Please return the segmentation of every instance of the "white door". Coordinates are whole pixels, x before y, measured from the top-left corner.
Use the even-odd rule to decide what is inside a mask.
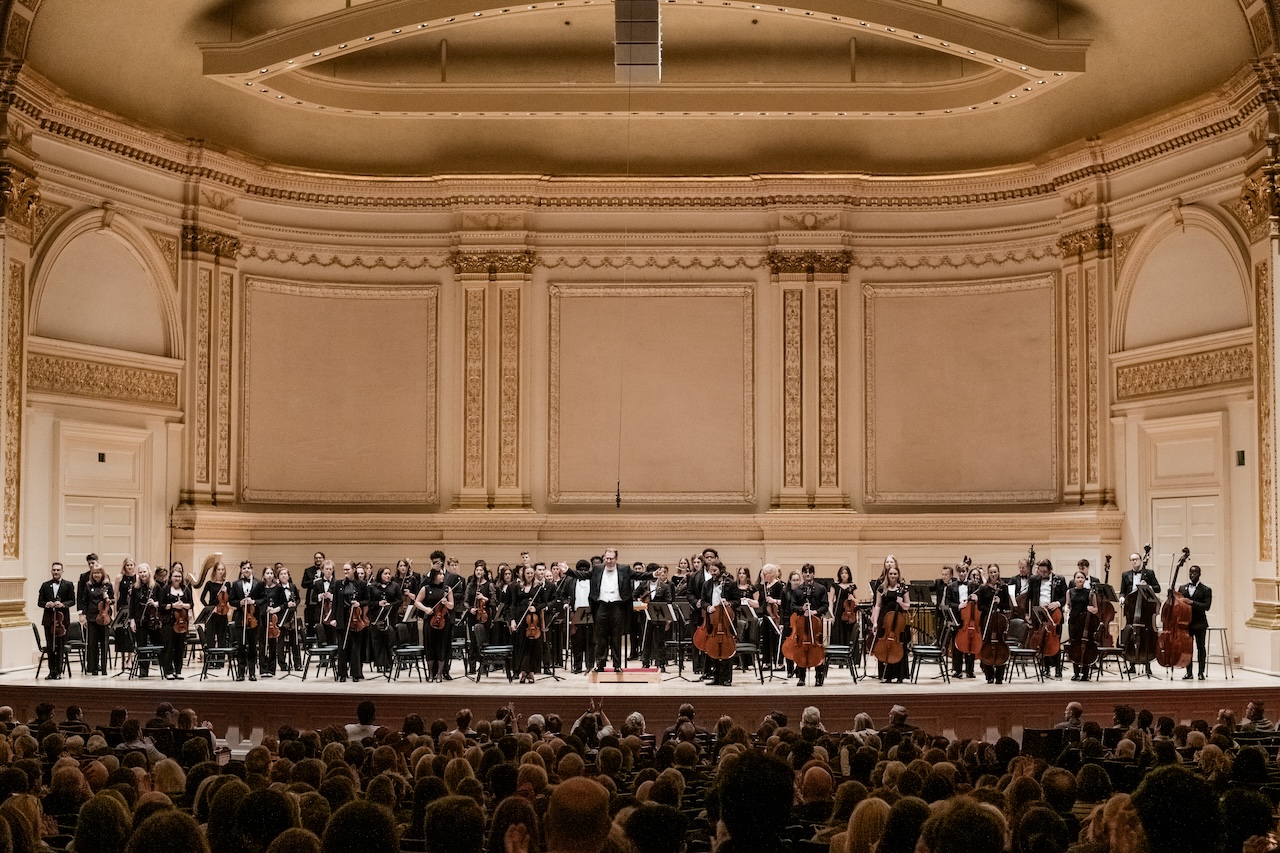
[[[1193,564],[1201,566],[1205,583],[1216,588],[1224,587],[1220,573],[1222,566],[1221,552],[1222,540],[1220,525],[1220,497],[1215,495],[1193,497],[1152,499],[1152,558],[1151,567],[1155,570],[1163,588],[1167,588],[1172,567],[1184,546],[1191,550],[1188,566]],[[1177,579],[1180,586],[1187,581],[1185,566]]]
[[[136,552],[137,536],[137,499],[65,496],[63,508],[62,560],[67,567],[67,578],[75,579],[84,571],[86,554],[97,553],[110,578],[114,580],[119,574],[119,568],[126,556],[137,558]]]

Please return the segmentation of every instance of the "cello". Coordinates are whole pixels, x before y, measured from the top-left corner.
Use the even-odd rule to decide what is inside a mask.
[[[1096,645],[1102,648],[1115,648],[1115,638],[1111,631],[1111,625],[1115,618],[1115,606],[1104,596],[1096,597],[1098,625],[1095,637]],[[1111,555],[1107,554],[1105,558],[1104,585],[1109,587],[1109,575],[1111,559]]]
[[[1154,627],[1155,613],[1153,606],[1147,602],[1135,580],[1134,588],[1124,602],[1125,615],[1128,623],[1121,633],[1121,641],[1126,660],[1133,665],[1147,665],[1156,657],[1158,637]],[[1145,547],[1138,576],[1142,578],[1147,570],[1151,547],[1149,543]]]
[[[895,607],[890,611],[884,611],[881,607],[884,588],[883,582],[877,593],[877,615],[874,619],[876,626],[876,636],[872,651],[873,656],[886,667],[901,662],[905,655],[905,648],[901,638],[909,626],[910,620],[909,614],[896,606],[899,602],[895,600]]]
[[[1092,610],[1086,612],[1077,630],[1071,631],[1070,644],[1071,648],[1069,657],[1073,664],[1085,670],[1098,659],[1098,644],[1096,637],[1099,625],[1099,616],[1098,597],[1095,591],[1090,590],[1090,606]]]
[[[736,630],[730,605],[723,601],[708,613],[707,620],[710,626],[706,630],[705,646],[703,650],[709,658],[719,661],[731,659],[736,655]]]
[[[1193,642],[1189,629],[1192,613],[1190,601],[1177,588],[1178,574],[1191,555],[1188,547],[1184,547],[1181,556],[1173,570],[1172,578],[1165,603],[1162,608],[1161,617],[1162,628],[1157,641],[1157,659],[1161,666],[1169,668],[1186,668],[1192,660]]]
[[[1010,656],[1010,651],[1007,640],[1009,618],[998,608],[999,588],[993,588],[992,600],[982,630],[982,645],[977,657],[983,666],[998,669],[1006,664]]]

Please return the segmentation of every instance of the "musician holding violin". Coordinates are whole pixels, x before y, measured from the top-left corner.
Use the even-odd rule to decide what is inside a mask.
[[[414,600],[414,607],[424,621],[423,643],[428,671],[428,680],[434,682],[443,681],[444,663],[451,650],[451,632],[452,624],[451,613],[455,606],[453,591],[446,583],[444,567],[433,559],[431,567]]]
[[[478,558],[473,565],[473,575],[467,580],[463,596],[465,609],[464,620],[468,642],[472,650],[472,660],[478,659],[479,648],[473,626],[477,624],[492,624],[494,613],[494,608],[497,602],[486,561]],[[468,667],[473,667],[474,663],[469,663]],[[468,675],[473,670],[469,668]]]
[[[321,645],[337,645],[337,633],[332,613],[333,609],[334,594],[337,584],[333,560],[325,559],[320,573],[315,577],[311,586],[306,593],[306,618],[313,621],[315,641]]]
[[[949,585],[944,594],[944,604],[959,626],[952,647],[952,673],[955,678],[974,678],[976,658],[981,644],[981,624],[974,595],[984,583],[983,570],[978,566],[971,566],[966,575]]]
[[[1007,629],[1007,619],[1001,619],[1011,610],[1013,605],[1009,587],[1001,582],[999,565],[991,564],[987,568],[987,578],[985,583],[970,595],[970,600],[976,602],[982,631],[982,648],[978,654],[987,683],[1001,684],[1004,680],[1008,649],[1005,633]],[[1002,646],[1004,654],[1000,654]]]
[[[707,564],[714,572],[702,587],[701,610],[706,639],[703,650],[705,654],[704,669],[710,672],[712,686],[731,686],[737,636],[736,606],[741,600],[742,593],[737,582],[720,560],[716,559]]]
[[[877,675],[883,683],[897,682],[902,683],[908,675],[909,665],[906,649],[910,646],[911,637],[909,622],[910,598],[908,585],[903,581],[896,557],[888,555],[885,559],[875,598],[872,617],[876,638],[872,649],[877,659]]]
[[[1041,647],[1044,677],[1050,677],[1051,669],[1055,678],[1062,679],[1063,665],[1061,650],[1061,629],[1067,596],[1066,582],[1062,577],[1053,573],[1052,563],[1048,558],[1036,561],[1036,572],[1028,584],[1026,611],[1029,625],[1044,628],[1044,640]],[[1043,627],[1039,624],[1043,620]]]
[[[148,564],[142,563],[135,568],[135,580],[127,597],[120,599],[121,609],[125,611],[128,618],[128,630],[131,632],[137,646],[163,646],[162,620],[160,615],[158,599],[162,591],[153,580],[151,570]],[[149,672],[149,662],[143,659],[138,667],[140,676],[146,677]]]
[[[193,606],[193,594],[182,571],[171,570],[168,583],[163,590],[157,593],[158,607],[163,625],[162,636],[164,649],[161,659],[161,666],[167,680],[181,680],[183,663],[186,655],[186,643]],[[143,567],[139,566],[140,582]]]
[[[391,648],[395,643],[391,627],[399,621],[400,597],[400,587],[393,577],[393,572],[390,566],[384,566],[377,569],[373,580],[369,585],[369,596],[371,627],[370,645],[373,663],[376,669],[386,674],[390,673],[392,662]]]
[[[519,576],[509,589],[509,626],[512,634],[514,650],[514,668],[520,672],[520,682],[532,684],[535,680],[535,674],[541,671],[544,645],[544,607],[549,597],[546,585],[538,576],[534,566],[526,564],[518,567]]]
[[[1090,677],[1090,668],[1097,655],[1096,642],[1092,639],[1097,626],[1097,617],[1099,610],[1096,591],[1089,586],[1089,576],[1086,569],[1077,569],[1073,577],[1073,583],[1068,593],[1069,616],[1068,621],[1069,653],[1073,666],[1072,681],[1088,681]],[[1090,642],[1095,643],[1091,656],[1085,648]]]
[[[239,670],[236,675],[236,681],[243,681],[247,673],[249,681],[256,681],[259,652],[258,611],[264,597],[264,584],[254,578],[253,563],[244,559],[239,566],[239,578],[229,586],[228,604],[235,615],[230,638],[236,647]]]
[[[229,622],[231,613],[230,600],[230,583],[227,578],[227,570],[225,565],[219,558],[220,554],[215,554],[206,560],[196,585],[201,587],[200,600],[208,616],[204,618],[209,640],[214,647],[228,647],[230,642],[229,631]]]
[[[339,647],[337,665],[335,676],[339,682],[345,682],[348,678],[357,683],[363,679],[364,653],[364,633],[369,624],[368,605],[368,586],[352,563],[343,563],[343,577],[334,585],[332,611],[330,623],[335,632]]]
[[[302,602],[302,594],[297,585],[292,582],[288,567],[281,566],[277,572],[277,578],[282,592],[283,606],[279,619],[281,635],[278,645],[277,660],[278,665],[285,673],[302,668],[302,648],[303,636],[299,610]]]
[[[794,640],[797,646],[812,647],[801,657],[794,654],[790,657],[795,663],[795,673],[798,679],[797,686],[805,686],[807,670],[811,665],[815,670],[815,686],[823,687],[827,666],[824,659],[824,646],[822,636],[822,617],[829,612],[828,591],[824,585],[816,582],[816,568],[811,564],[804,564],[801,569],[801,581],[798,587],[791,590],[788,605],[788,612],[792,627],[789,640]],[[813,660],[821,661],[814,665]]]
[[[51,564],[50,581],[41,584],[36,605],[43,610],[42,618],[49,669],[46,680],[60,680],[66,659],[66,630],[70,620],[69,610],[75,603],[75,584],[63,579],[64,565],[56,561]]]
[[[831,606],[834,617],[831,629],[830,643],[837,645],[852,645],[855,637],[859,617],[856,593],[857,586],[853,581],[850,566],[842,565],[837,569],[835,581],[831,588],[832,599]]]
[[[780,653],[785,621],[782,612],[788,586],[780,579],[780,567],[771,563],[767,563],[762,566],[758,588],[758,600],[761,604],[761,616],[762,626],[760,640],[761,657],[772,666],[780,662]]]
[[[1189,582],[1181,587],[1179,591],[1191,606],[1191,619],[1189,625],[1189,631],[1195,642],[1198,680],[1206,680],[1206,641],[1208,626],[1207,613],[1212,607],[1212,589],[1201,582],[1202,569],[1197,565],[1192,565],[1188,571]],[[1192,664],[1188,663],[1183,680],[1190,680],[1192,676]]]
[[[281,627],[285,601],[284,590],[279,581],[274,567],[268,566],[263,571],[262,596],[258,614],[259,648],[263,650],[259,668],[263,678],[274,678],[281,642]]]
[[[85,626],[87,644],[86,672],[90,675],[107,675],[109,650],[108,631],[113,618],[114,588],[96,555],[91,555],[90,568],[82,596],[77,603]]]

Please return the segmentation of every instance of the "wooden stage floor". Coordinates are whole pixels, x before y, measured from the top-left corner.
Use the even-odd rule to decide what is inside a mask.
[[[369,676],[360,683],[338,683],[330,678],[277,677],[237,683],[224,676],[199,681],[199,665],[188,666],[184,681],[81,676],[54,681],[35,678],[33,668],[0,673],[0,703],[12,706],[18,719],[32,719],[37,702],[52,701],[59,720],[67,704],[79,704],[90,724],[105,722],[112,707],[125,706],[132,716],[150,717],[160,701],[196,710],[200,719],[212,721],[217,736],[255,740],[287,723],[302,729],[355,721],[355,705],[368,698],[377,704],[377,723],[398,729],[407,714],[418,713],[428,724],[437,717],[451,721],[459,708],[470,707],[478,719],[513,701],[520,715],[559,713],[568,727],[595,699],[616,726],[632,711],[641,711],[651,731],[670,726],[682,701],[693,702],[700,722],[709,727],[724,713],[753,730],[768,712],[779,709],[797,723],[804,706],[820,707],[827,730],[849,729],[857,712],[869,712],[877,726],[886,724],[889,710],[895,703],[908,707],[911,723],[946,736],[994,738],[1006,734],[1020,738],[1022,727],[1047,728],[1060,721],[1067,701],[1078,700],[1085,706],[1085,717],[1109,726],[1114,705],[1127,704],[1186,722],[1199,717],[1212,721],[1220,708],[1234,708],[1239,720],[1250,699],[1266,700],[1273,718],[1280,708],[1280,678],[1237,669],[1230,679],[1215,665],[1207,681],[1184,681],[1156,668],[1157,679],[1124,680],[1113,674],[1086,684],[1063,680],[1018,679],[1002,685],[988,685],[982,678],[953,680],[949,685],[922,675],[918,684],[883,684],[872,678],[854,683],[847,671],[834,672],[823,687],[797,687],[794,678],[761,682],[738,671],[731,687],[717,687],[676,677],[674,666],[659,684],[593,683],[584,675],[540,676],[535,684],[509,683],[502,675],[490,675],[479,681],[459,678],[460,664],[454,663],[454,681],[431,685],[407,676],[395,682]]]

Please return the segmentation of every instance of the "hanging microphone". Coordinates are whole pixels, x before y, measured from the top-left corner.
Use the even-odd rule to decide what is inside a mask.
[[[616,508],[620,508],[621,503],[620,482],[620,478],[617,482],[617,490],[615,496],[615,504]]]

